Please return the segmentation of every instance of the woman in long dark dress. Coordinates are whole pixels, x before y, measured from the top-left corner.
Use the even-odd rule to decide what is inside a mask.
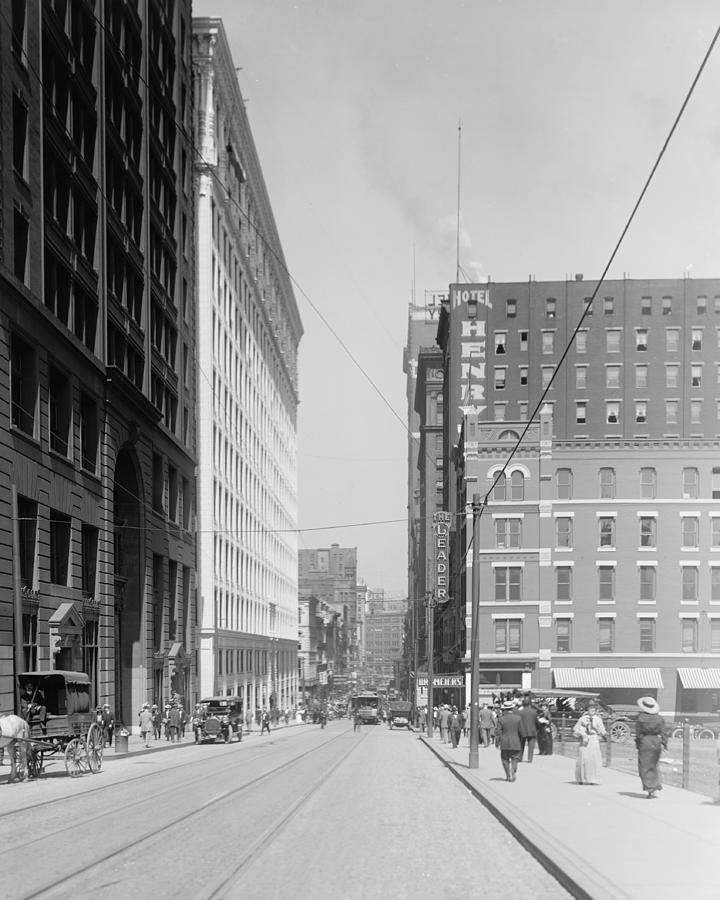
[[[659,705],[653,697],[642,697],[636,702],[640,710],[636,723],[636,745],[638,752],[638,769],[643,788],[647,793],[649,799],[655,798],[657,791],[662,790],[662,785],[658,765],[662,750],[667,748],[667,736],[664,719],[659,713]]]
[[[547,704],[543,704],[538,715],[537,722],[537,738],[539,755],[552,755],[553,751],[553,742],[551,716],[549,708]]]

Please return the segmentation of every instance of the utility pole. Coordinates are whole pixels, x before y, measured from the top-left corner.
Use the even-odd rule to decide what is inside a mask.
[[[434,673],[433,668],[434,642],[434,611],[436,603],[434,592],[431,592],[426,601],[427,607],[427,676],[428,680],[427,687],[427,712],[426,720],[427,737],[433,738],[433,677]]]
[[[473,524],[472,539],[473,543],[472,562],[471,635],[471,659],[470,734],[469,741],[470,747],[468,765],[469,769],[477,769],[479,765],[479,623],[480,581],[480,521],[482,506],[480,494],[474,493],[472,502]]]

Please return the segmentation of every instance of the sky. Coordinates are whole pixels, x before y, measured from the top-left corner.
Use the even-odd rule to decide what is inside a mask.
[[[359,577],[391,597],[407,596],[407,417],[402,355],[407,338],[408,303],[455,281],[459,192],[461,264],[469,279],[501,281],[561,279],[579,273],[592,280],[602,272],[720,23],[718,0],[366,0],[194,0],[193,15],[222,17],[241,86],[305,331],[300,347],[300,401],[298,431],[299,517],[300,547],[357,546]],[[714,50],[648,192],[610,270],[609,277],[720,277],[720,43]],[[312,308],[320,311],[361,367],[362,372]]]

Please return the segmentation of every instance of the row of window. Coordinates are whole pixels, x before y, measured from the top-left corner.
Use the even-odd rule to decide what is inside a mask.
[[[622,389],[622,364],[604,364],[605,376],[605,387],[611,389]],[[680,387],[680,363],[665,363],[665,387],[675,389]],[[493,373],[493,386],[496,391],[506,390],[508,382],[508,366],[494,366]],[[704,381],[704,363],[692,363],[690,367],[690,385],[695,388],[702,388]],[[648,389],[648,364],[636,364],[634,368],[636,389]],[[588,386],[588,365],[579,364],[575,366],[575,386],[577,390],[585,390]],[[547,387],[556,369],[555,365],[544,365],[540,367],[542,388]],[[528,384],[528,365],[519,365],[518,370],[521,387]],[[720,363],[715,364],[713,384],[720,384]]]
[[[519,653],[523,651],[523,622],[519,619],[496,619],[494,623],[495,643],[495,653]],[[638,629],[636,635],[638,651],[651,653],[656,651],[656,619],[652,617],[642,618],[638,618]],[[615,619],[610,617],[597,619],[597,648],[599,652],[614,652],[616,648],[616,626]],[[573,651],[573,620],[569,618],[557,618],[555,622],[555,652],[560,653],[569,653]],[[690,653],[698,652],[698,620],[693,618],[680,619],[681,652]],[[720,653],[720,620],[709,620],[710,653]]]
[[[525,500],[525,474],[519,470],[514,470],[508,479],[505,473],[497,475],[490,472],[487,477],[495,479],[491,499],[500,502]],[[654,499],[658,497],[658,482],[657,471],[654,467],[648,466],[639,468],[639,498],[644,499]],[[683,499],[696,499],[700,497],[700,471],[694,467],[686,467],[682,469],[680,486]],[[556,470],[555,476],[556,498],[560,500],[573,500],[573,472],[571,468],[561,467]],[[598,475],[599,498],[604,499],[616,499],[616,470],[612,467],[600,467]],[[711,471],[710,498],[720,500],[720,467],[713,467]]]
[[[23,587],[33,590],[36,586],[36,571],[38,516],[38,505],[36,501],[20,495],[18,500],[20,577]],[[68,586],[70,573],[72,526],[72,518],[56,510],[49,509],[49,580],[52,584]],[[96,591],[98,528],[81,522],[80,529],[81,579],[80,586],[85,597],[95,597]]]
[[[620,353],[622,349],[622,340],[624,328],[605,328],[605,352],[610,353]],[[677,353],[681,351],[681,327],[665,327],[664,332],[665,353]],[[563,347],[556,348],[556,331],[552,329],[541,330],[541,353],[552,354]],[[650,329],[646,327],[635,327],[634,332],[635,350],[641,352],[646,352],[650,347]],[[508,353],[508,331],[497,329],[494,333],[494,355],[504,355]],[[690,351],[702,351],[705,331],[703,325],[690,328]],[[586,354],[589,329],[580,329],[574,337],[574,347],[577,354]],[[529,331],[525,329],[518,332],[519,350],[523,352],[528,350],[529,340]],[[715,331],[715,346],[720,348],[720,326]]]
[[[596,300],[595,304],[602,305],[602,311],[604,315],[614,315],[616,311],[616,305],[614,296],[605,296],[602,301]],[[642,315],[652,315],[654,306],[659,302],[650,296],[642,296],[640,300],[640,311]],[[546,317],[551,319],[556,317],[558,307],[556,298],[548,296],[545,300],[544,312]],[[668,295],[659,298],[660,306],[661,315],[673,315],[673,297]],[[706,315],[708,311],[708,296],[701,295],[696,298],[695,305],[695,311],[697,315]],[[511,318],[517,317],[517,298],[506,298],[506,317]],[[715,295],[712,299],[712,309],[716,315],[720,315],[720,295]],[[591,305],[591,297],[587,297],[583,300],[589,316],[593,314],[593,305]]]
[[[681,401],[677,399],[664,400],[664,424],[675,426],[681,422]],[[620,424],[621,401],[609,400],[605,402],[603,421],[608,424]],[[636,400],[634,404],[633,418],[636,423],[645,424],[650,423],[648,408],[649,404],[648,400]],[[703,425],[704,408],[702,399],[694,399],[689,402],[691,424]],[[575,423],[584,425],[590,422],[588,411],[588,401],[575,401]],[[508,403],[501,401],[493,403],[493,419],[498,422],[505,422]],[[527,421],[528,405],[527,401],[518,401],[518,416],[521,421]],[[715,399],[715,417],[720,423],[720,399]],[[548,374],[547,381],[543,370],[543,388],[548,385],[552,373]],[[553,407],[553,402],[545,402],[543,411]]]
[[[266,673],[268,669],[268,655],[266,650],[234,650],[230,649],[226,650],[217,650],[216,657],[217,661],[216,670],[218,675],[238,673]]]
[[[521,602],[523,598],[523,567],[509,565],[494,567],[494,598],[496,602]],[[616,566],[611,564],[597,566],[597,598],[599,602],[615,602],[617,597],[616,584]],[[657,586],[657,565],[638,565],[637,600],[644,602],[655,602]],[[680,597],[681,602],[698,602],[700,594],[700,567],[695,565],[682,565]],[[556,565],[555,570],[555,599],[560,602],[573,602],[573,567],[569,565]],[[720,567],[712,566],[710,570],[710,588],[709,599],[713,602],[720,602]],[[583,591],[587,591],[587,578],[583,578],[582,583]]]
[[[523,547],[522,536],[522,518],[498,518],[494,520],[496,548],[519,548]],[[685,549],[698,549],[700,545],[700,516],[683,516],[681,518],[681,547]],[[642,548],[654,548],[657,544],[657,517],[653,515],[640,515],[638,519],[638,546]],[[612,515],[597,517],[598,525],[598,547],[608,549],[616,547],[616,517]],[[568,516],[557,516],[555,522],[556,547],[565,549],[573,547],[573,518]],[[712,548],[720,548],[720,517],[711,517],[710,522],[710,539]]]

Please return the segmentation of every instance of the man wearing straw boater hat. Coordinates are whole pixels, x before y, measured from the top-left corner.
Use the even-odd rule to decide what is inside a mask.
[[[638,769],[643,788],[647,793],[648,799],[654,799],[658,790],[662,790],[662,785],[658,767],[660,756],[663,749],[667,749],[667,736],[664,719],[659,713],[660,707],[654,697],[646,696],[638,699],[637,704],[640,711],[636,723],[636,745],[638,752]]]
[[[517,767],[521,752],[520,726],[521,720],[515,709],[515,703],[511,700],[503,703],[502,708],[503,712],[497,724],[498,740],[502,763],[506,776],[506,780],[512,782],[516,780]]]

